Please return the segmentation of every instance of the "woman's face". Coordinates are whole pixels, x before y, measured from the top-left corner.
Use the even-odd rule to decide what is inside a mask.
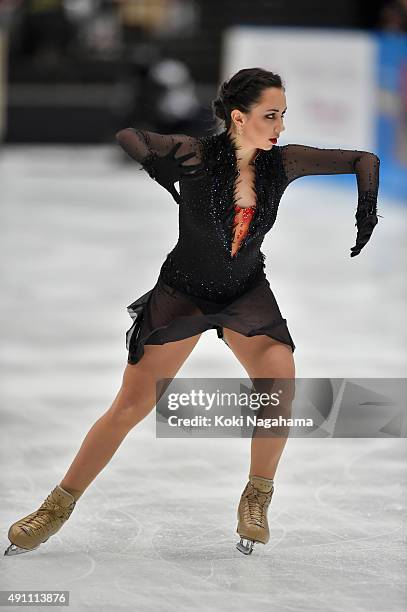
[[[263,90],[261,97],[258,103],[254,105],[248,113],[242,113],[236,109],[232,111],[232,115],[234,122],[241,130],[239,139],[244,145],[266,150],[271,149],[276,142],[281,133],[285,128],[283,124],[284,115],[286,111],[286,99],[284,90],[276,87],[271,87]]]

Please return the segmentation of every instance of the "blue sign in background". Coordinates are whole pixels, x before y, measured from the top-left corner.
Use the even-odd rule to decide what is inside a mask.
[[[382,194],[401,200],[402,203],[407,204],[407,36],[402,34],[377,33],[378,53],[378,70],[377,77],[378,81],[379,109],[377,120],[377,151],[381,161],[380,172],[380,190]]]
[[[377,44],[376,63],[376,82],[377,108],[375,136],[375,145],[370,149],[380,157],[380,179],[378,205],[378,213],[382,213],[383,209],[380,205],[381,198],[391,198],[397,203],[407,205],[407,35],[399,34],[375,32],[371,34]],[[357,182],[355,175],[316,175],[306,177],[302,179],[321,186],[334,185],[357,190]],[[358,201],[355,197],[355,206]]]

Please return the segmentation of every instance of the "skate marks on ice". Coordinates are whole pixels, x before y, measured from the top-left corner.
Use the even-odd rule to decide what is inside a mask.
[[[402,497],[389,500],[377,482],[380,472],[391,488],[403,478],[403,453],[394,441],[354,440],[290,440],[284,473],[280,478],[269,512],[271,538],[267,547],[258,544],[249,558],[235,550],[236,510],[241,490],[238,474],[230,475],[229,460],[234,456],[238,473],[243,473],[243,444],[233,445],[229,441],[195,440],[180,446],[171,441],[153,441],[154,419],[149,416],[139,440],[136,435],[128,439],[120,461],[115,461],[102,483],[97,483],[87,492],[63,529],[38,550],[2,564],[2,581],[12,588],[35,588],[41,575],[41,588],[69,588],[77,610],[84,610],[91,605],[103,611],[116,606],[118,601],[139,610],[176,610],[259,609],[266,604],[274,604],[278,610],[327,610],[343,610],[347,601],[351,609],[402,609],[404,579],[400,576],[405,556],[400,530]],[[24,480],[17,480],[18,487],[24,486]],[[154,445],[158,452],[148,455]],[[217,458],[216,471],[213,466],[213,457]]]
[[[166,504],[154,509],[154,494],[147,505],[153,509],[135,543],[140,556],[149,562],[147,572],[160,568],[160,588],[168,588],[169,602],[177,600],[175,592],[182,594],[179,600],[186,603],[185,609],[200,597],[205,597],[206,605],[229,607],[231,600],[235,609],[242,609],[252,601],[255,606],[273,602],[280,609],[327,610],[326,592],[334,591],[337,602],[329,602],[330,610],[343,609],[346,601],[366,610],[391,604],[393,610],[402,610],[404,583],[401,570],[405,559],[400,531],[401,521],[400,512],[384,518],[388,509],[374,483],[370,486],[368,472],[378,474],[381,461],[385,456],[384,469],[393,464],[393,480],[400,480],[403,470],[402,451],[391,441],[370,441],[365,453],[360,453],[359,441],[334,441],[331,448],[326,440],[292,446],[290,460],[294,468],[288,475],[293,484],[281,482],[281,490],[271,506],[270,521],[271,540],[265,548],[259,545],[249,560],[230,548],[232,539],[235,544],[235,514],[238,498],[234,499],[233,487],[225,485],[225,475],[215,487],[209,473],[197,486],[191,478],[175,486],[173,498],[163,492]],[[116,587],[137,594],[137,585],[131,590],[125,577],[117,576]],[[330,453],[332,464],[324,465],[324,470],[317,471],[321,457]],[[361,504],[357,504],[359,491],[363,489],[369,483]],[[346,498],[341,491],[353,489],[354,498]],[[253,583],[260,574],[263,578],[253,594]],[[324,480],[327,488],[318,490],[317,480]],[[176,459],[176,454],[169,452],[170,461]],[[219,472],[228,474],[226,464]],[[347,484],[349,472],[352,476],[351,486]],[[373,496],[380,501],[372,505]],[[137,514],[144,517],[141,507]],[[300,464],[308,467],[299,470]],[[337,507],[340,498],[345,500]]]
[[[406,479],[407,457],[404,440],[322,440],[315,448],[312,440],[300,441],[302,460],[307,467],[304,477],[305,484],[293,483],[293,503],[290,504],[290,491],[281,492],[282,503],[287,504],[285,523],[292,541],[296,533],[300,544],[288,550],[292,560],[301,555],[302,573],[306,576],[312,591],[312,584],[317,590],[317,584],[329,586],[329,594],[345,607],[346,600],[352,609],[362,610],[388,608],[392,610],[402,610],[407,597],[407,593],[403,576],[407,560],[405,512],[407,503]],[[318,459],[325,466],[318,471]],[[330,609],[337,609],[330,600]]]
[[[239,554],[233,547],[235,536],[223,509],[224,503],[212,492],[206,502],[211,511],[205,522],[213,522],[214,527],[204,529],[205,517],[202,513],[202,502],[191,502],[184,492],[180,499],[166,501],[164,496],[154,504],[156,489],[150,499],[148,494],[144,496],[144,501],[135,504],[130,498],[135,495],[127,494],[127,503],[112,503],[100,487],[95,487],[93,499],[89,501],[90,508],[82,508],[83,519],[71,524],[71,528],[57,534],[38,551],[22,555],[25,584],[38,584],[38,575],[42,576],[42,588],[69,588],[75,610],[85,610],[88,603],[102,610],[114,609],[118,601],[132,603],[136,610],[193,610],[222,609],[234,593],[240,593],[240,602],[235,609],[254,601],[263,604],[270,600],[266,592],[255,597],[250,590],[239,592],[237,576],[240,565]],[[12,566],[2,564],[7,574],[7,584],[21,587],[22,566],[16,563]],[[113,498],[118,500],[123,483]],[[171,516],[170,520],[163,521],[164,516]]]

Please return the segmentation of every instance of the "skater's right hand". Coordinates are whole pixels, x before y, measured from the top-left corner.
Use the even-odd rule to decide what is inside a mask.
[[[351,249],[351,257],[357,256],[369,240],[372,234],[374,227],[378,224],[378,219],[376,214],[371,214],[357,220],[356,224],[357,226],[357,232],[356,243]]]
[[[151,153],[143,162],[143,167],[153,179],[165,188],[173,197],[177,204],[181,203],[181,196],[176,190],[174,184],[182,178],[196,179],[203,176],[203,164],[185,165],[181,162],[183,162],[195,156],[194,152],[189,153],[179,157],[175,157],[176,152],[182,143],[178,141],[166,155],[160,156],[155,153]]]
[[[378,223],[378,219],[377,210],[376,198],[370,198],[367,193],[366,195],[360,197],[355,217],[356,219],[357,232],[356,243],[351,249],[351,257],[357,256],[369,240],[375,227]]]

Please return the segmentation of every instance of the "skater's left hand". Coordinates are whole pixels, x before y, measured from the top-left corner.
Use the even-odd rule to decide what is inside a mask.
[[[355,226],[357,226],[357,231],[356,244],[351,249],[351,257],[358,255],[363,247],[367,244],[372,234],[374,227],[377,225],[378,221],[377,215],[375,211],[369,210],[364,206],[359,206],[355,216],[356,216],[356,221]]]
[[[175,157],[175,153],[180,147],[182,143],[178,141],[165,156],[160,156],[156,154],[152,154],[143,162],[143,166],[147,171],[151,177],[164,187],[173,197],[177,204],[181,204],[181,196],[176,190],[174,184],[182,178],[194,179],[199,178],[203,175],[203,164],[186,165],[182,163],[195,156],[194,152],[188,153],[179,157]]]

